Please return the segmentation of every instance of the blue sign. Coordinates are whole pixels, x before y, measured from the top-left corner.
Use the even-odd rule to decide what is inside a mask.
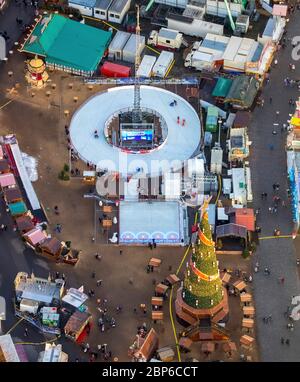
[[[153,137],[153,131],[151,130],[122,130],[121,134],[122,140],[123,141],[146,141],[151,142]]]

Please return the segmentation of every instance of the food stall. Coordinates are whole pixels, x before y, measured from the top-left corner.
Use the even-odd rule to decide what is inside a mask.
[[[27,215],[22,215],[24,216],[17,217],[15,221],[16,222],[16,226],[19,232],[20,232],[23,234],[28,233],[26,232],[30,231],[35,228],[34,224],[31,218]]]
[[[85,312],[75,311],[69,319],[66,324],[64,328],[65,336],[73,341],[77,341],[78,338],[84,330],[89,323],[91,319],[91,315],[89,313]]]
[[[53,238],[47,238],[40,246],[42,256],[43,255],[56,259],[61,255],[63,247],[62,243],[57,238],[51,237]]]
[[[47,237],[45,233],[38,228],[34,228],[23,235],[23,237],[25,241],[31,248],[35,249],[37,245],[41,244]]]
[[[17,217],[22,216],[28,212],[26,204],[22,201],[17,201],[19,202],[13,203],[8,204],[8,208],[12,217]]]
[[[9,164],[7,160],[3,159],[1,160],[0,158],[0,174],[9,173],[10,171],[10,169]]]
[[[16,185],[16,181],[14,175],[11,173],[3,173],[5,174],[0,174],[0,185],[3,190],[6,188],[11,187],[17,186]]]
[[[14,187],[12,188],[8,188],[4,190],[3,195],[6,203],[8,204],[18,202],[22,200],[22,195],[20,190],[18,187]]]

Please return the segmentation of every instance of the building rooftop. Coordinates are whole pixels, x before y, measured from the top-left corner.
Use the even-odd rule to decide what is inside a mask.
[[[95,7],[96,8],[104,10],[107,10],[111,4],[113,0],[96,0]]]
[[[54,282],[49,281],[46,279],[36,277],[33,275],[30,277],[27,276],[27,274],[22,275],[18,274],[16,280],[18,279],[18,282],[15,281],[16,285],[16,293],[20,294],[22,299],[27,299],[31,300],[45,303],[50,304],[53,299],[60,299],[61,290],[62,286]]]
[[[121,13],[124,8],[128,2],[128,0],[113,0],[113,2],[110,8],[109,7],[109,12],[114,13]]]
[[[62,301],[71,305],[77,308],[79,308],[88,298],[88,296],[77,289],[74,288],[70,288],[67,292],[67,293],[62,299]]]
[[[60,343],[59,345],[51,344],[47,343],[45,346],[45,351],[40,353],[39,362],[67,362],[68,358],[67,354],[62,351],[62,346]]]
[[[3,362],[20,362],[20,360],[14,344],[10,334],[5,334],[7,335],[0,335],[0,363]]]
[[[221,97],[225,98],[227,95],[231,87],[233,81],[231,79],[227,78],[221,78],[223,77],[219,78],[213,90],[212,95],[214,97]]]
[[[96,4],[96,0],[68,0],[69,4],[74,4],[86,7],[93,8],[95,5]]]
[[[59,15],[55,14],[51,16],[45,16],[38,22],[30,36],[26,41],[21,50],[22,51],[46,57],[46,63],[55,64],[83,71],[95,71],[106,50],[111,39],[112,33],[74,21]]]
[[[176,39],[177,36],[179,32],[174,30],[163,28],[161,28],[158,35],[161,37],[168,39]]]

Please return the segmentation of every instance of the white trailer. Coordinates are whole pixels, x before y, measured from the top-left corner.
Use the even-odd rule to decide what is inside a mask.
[[[173,49],[175,50],[180,48],[184,41],[183,38],[183,34],[175,30],[165,28],[161,28],[159,32],[155,30],[152,30],[148,39],[148,45],[152,45],[157,47]]]
[[[221,147],[213,147],[211,151],[211,160],[210,169],[211,173],[217,174],[221,174],[222,172],[223,151]]]
[[[202,70],[207,69],[208,71],[212,67],[214,62],[213,59],[213,55],[211,54],[197,51],[193,51],[187,54],[184,64],[185,67],[193,68],[197,70]]]
[[[30,313],[36,315],[39,307],[39,303],[36,301],[31,300],[27,299],[22,299],[20,303],[20,310],[21,312],[25,312]]]
[[[142,52],[145,46],[145,37],[141,35],[140,37],[139,35],[139,42],[138,53],[137,50],[137,46],[136,42],[137,38],[138,38],[136,34],[132,34],[123,49],[123,60],[129,62],[133,63],[135,62],[136,54],[141,55]]]
[[[144,56],[138,69],[137,74],[138,77],[142,77],[149,78],[152,76],[152,72],[153,66],[154,66],[156,61],[156,57],[155,56],[145,55]]]
[[[195,19],[188,21],[185,19],[173,18],[170,16],[166,17],[168,24],[168,28],[172,29],[177,30],[182,33],[190,36],[194,36],[198,37],[205,38],[206,34],[209,33],[220,35],[224,34],[224,25],[209,22],[198,19]]]
[[[122,31],[117,31],[117,32],[111,42],[108,49],[108,56],[110,59],[117,60],[122,60],[123,58],[123,49],[126,44],[128,41],[131,35],[130,33]]]
[[[206,5],[206,14],[212,15],[225,18],[228,14],[227,8],[225,2],[217,0],[207,0]],[[230,10],[233,17],[237,17],[242,14],[243,8],[242,4],[231,2],[227,5],[229,5]]]
[[[174,52],[162,51],[155,64],[153,68],[153,75],[159,77],[164,78],[166,75],[172,64],[174,60]]]

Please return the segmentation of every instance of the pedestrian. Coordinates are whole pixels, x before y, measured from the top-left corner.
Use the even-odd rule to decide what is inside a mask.
[[[91,277],[92,275],[92,278],[95,278],[96,274],[93,270]]]
[[[290,345],[290,340],[288,339],[286,339],[285,343],[288,345]]]
[[[148,246],[152,251],[153,247],[153,246],[151,242],[148,242]]]
[[[281,337],[281,344],[284,344],[285,341],[283,337]]]
[[[27,337],[28,335],[28,330],[26,327],[24,331],[24,336]]]
[[[119,252],[121,256],[123,252],[123,251],[121,249]]]
[[[97,285],[98,287],[102,285],[102,280],[100,279],[101,280],[97,280]]]
[[[269,100],[270,104],[272,104],[272,97],[270,97]]]

